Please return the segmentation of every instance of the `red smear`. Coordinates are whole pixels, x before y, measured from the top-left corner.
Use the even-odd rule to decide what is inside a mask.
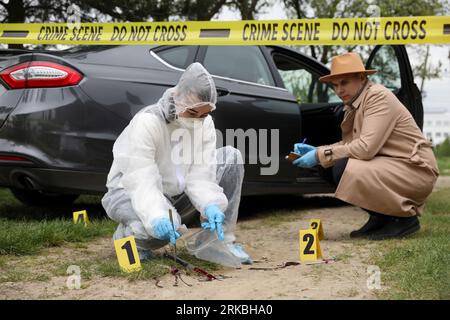
[[[198,273],[200,273],[204,275],[208,278],[208,281],[216,280],[217,279],[216,277],[201,269],[197,267],[193,269],[195,270],[194,271]]]

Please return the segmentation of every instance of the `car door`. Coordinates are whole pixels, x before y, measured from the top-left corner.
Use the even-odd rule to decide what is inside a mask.
[[[297,102],[301,113],[302,123],[302,130],[301,135],[297,136],[297,142],[302,141],[306,138],[306,143],[316,146],[331,144],[340,140],[341,136],[340,124],[343,118],[343,104],[329,85],[319,82],[320,76],[329,73],[328,68],[324,65],[311,58],[289,48],[274,46],[268,46],[267,49],[273,61],[274,66],[284,86],[293,95]],[[295,174],[297,183],[299,188],[305,187],[306,192],[315,192],[314,190],[322,191],[329,190],[330,170],[325,170],[319,166],[309,169],[298,168]]]
[[[319,77],[329,73],[328,67],[311,58],[290,49],[274,46],[268,46],[269,51],[275,66],[285,86],[297,99],[300,109],[302,120],[302,138],[307,138],[309,144],[316,146],[335,143],[341,139],[341,133],[340,124],[343,118],[343,104],[337,96],[331,86],[319,82]],[[409,110],[421,128],[423,121],[423,110],[420,92],[414,82],[408,57],[405,47],[400,45],[396,46],[385,45],[375,47],[370,53],[366,68],[380,70],[377,74],[370,76],[370,80],[384,85],[392,91]],[[319,177],[330,182],[331,169],[323,170],[320,166],[312,169],[299,170],[297,182],[305,182],[312,181],[310,177]]]
[[[282,183],[295,181],[295,169],[292,164],[284,159],[300,135],[301,129],[301,122],[299,109],[293,96],[284,88],[280,88],[261,48],[257,46],[203,46],[200,50],[198,59],[213,76],[218,90],[228,93],[219,98],[217,109],[213,114],[216,127],[224,137],[223,145],[232,145],[240,150],[244,155],[246,173],[245,180],[247,186],[246,193],[260,193],[265,191],[255,189],[251,190],[251,183],[255,183],[254,188],[260,188],[263,183]],[[245,136],[245,150],[242,150],[242,142]],[[235,137],[230,139],[234,133]]]
[[[280,76],[285,87],[296,99],[302,115],[302,139],[307,138],[308,144],[315,145],[321,145],[337,142],[340,138],[340,120],[343,115],[343,103],[336,95],[332,87],[319,81],[320,76],[329,73],[328,68],[315,60],[293,50],[280,47],[270,47],[270,54],[272,57],[277,71]]]
[[[369,77],[373,81],[382,84],[393,92],[397,97],[408,109],[411,113],[419,127],[423,129],[423,109],[421,93],[414,81],[412,70],[405,46],[401,45],[377,45],[373,50],[370,55],[366,65],[366,69],[375,69],[379,72]]]

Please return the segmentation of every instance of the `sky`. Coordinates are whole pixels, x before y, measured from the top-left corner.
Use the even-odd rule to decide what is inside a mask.
[[[427,110],[446,109],[450,112],[450,77],[447,71],[446,75],[439,79],[434,79],[426,81],[424,86],[425,96],[423,99],[424,111],[427,112]]]

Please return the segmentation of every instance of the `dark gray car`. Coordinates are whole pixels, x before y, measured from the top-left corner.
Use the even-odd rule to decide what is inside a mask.
[[[81,46],[62,51],[0,50],[0,185],[10,188],[18,199],[28,204],[69,203],[81,194],[101,194],[105,192],[106,177],[112,161],[112,146],[116,138],[136,113],[142,108],[157,101],[166,89],[175,85],[186,66],[195,61],[201,62],[214,77],[219,95],[216,112],[212,113],[217,129],[225,133],[225,129],[240,129],[260,135],[265,130],[279,129],[279,170],[274,175],[261,175],[261,169],[269,165],[261,161],[254,162],[250,159],[258,159],[257,148],[245,147],[246,169],[243,195],[333,192],[335,188],[330,181],[330,171],[318,167],[308,170],[296,168],[285,157],[299,139],[307,138],[310,145],[322,145],[340,141],[340,124],[343,114],[343,105],[330,87],[319,82],[317,78],[328,73],[328,68],[314,59],[286,47],[272,46]],[[381,70],[372,79],[389,87],[408,108],[422,128],[423,110],[420,93],[415,84],[407,54],[404,46],[376,46],[368,60],[367,67]]]

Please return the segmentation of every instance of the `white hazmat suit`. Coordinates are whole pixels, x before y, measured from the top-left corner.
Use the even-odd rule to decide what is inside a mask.
[[[217,99],[217,93],[213,79],[206,69],[199,63],[193,63],[187,68],[174,88],[167,89],[157,103],[146,107],[138,112],[117,139],[113,147],[113,161],[107,180],[108,191],[102,199],[102,204],[109,217],[120,224],[112,238],[117,239],[134,235],[141,258],[146,257],[144,253],[164,246],[168,241],[158,239],[154,229],[155,221],[168,216],[172,209],[175,228],[180,234],[186,231],[181,216],[192,214],[196,209],[205,220],[205,208],[212,204],[217,206],[225,215],[224,227],[225,241],[219,241],[210,230],[204,230],[191,240],[187,250],[200,258],[225,265],[237,267],[243,262],[251,261],[249,256],[238,246],[233,244],[244,173],[242,156],[238,150],[229,146],[216,150],[216,133],[213,121],[210,115],[203,118],[186,118],[177,116],[187,109],[208,103],[214,110]]]

